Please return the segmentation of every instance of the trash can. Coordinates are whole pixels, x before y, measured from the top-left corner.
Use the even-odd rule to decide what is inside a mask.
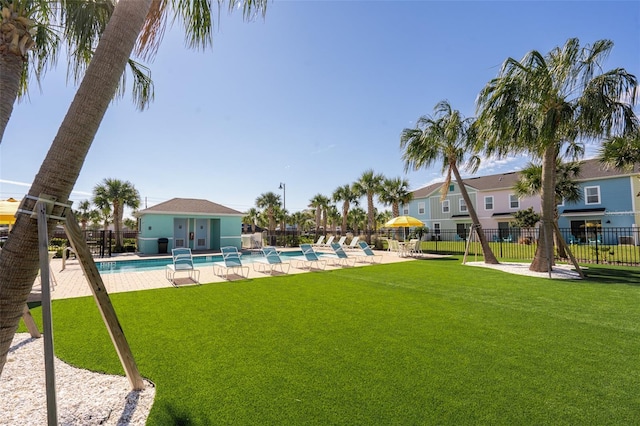
[[[168,238],[158,238],[158,253],[161,254],[165,254],[167,253],[168,245]]]

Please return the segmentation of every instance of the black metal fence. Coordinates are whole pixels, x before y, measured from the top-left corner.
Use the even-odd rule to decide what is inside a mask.
[[[117,232],[109,230],[84,230],[82,232],[92,255],[95,257],[110,257],[113,253],[126,252],[136,252],[137,237],[138,233],[134,231],[126,231],[120,233],[122,243],[119,247],[116,243]],[[50,239],[51,244],[63,253],[65,248],[70,246],[66,233],[62,230],[56,230],[51,234]]]
[[[640,228],[587,227],[574,229],[564,228],[560,230],[572,253],[580,263],[587,263],[640,266]],[[409,229],[392,229],[385,229],[376,233],[358,232],[359,237],[379,249],[387,249],[385,238],[408,240],[414,238],[422,240],[422,251],[441,254],[463,254],[468,247],[470,255],[483,255],[477,237],[470,236],[468,229],[454,230],[443,229],[436,232],[418,233]],[[503,229],[482,229],[495,256],[502,260],[530,260],[534,257],[539,237],[538,229],[507,228]],[[122,246],[116,246],[116,231],[86,230],[83,234],[93,255],[97,257],[108,257],[117,252],[135,252],[138,233],[134,231],[122,232]],[[298,247],[300,243],[317,241],[320,235],[340,235],[340,233],[301,233],[294,231],[276,231],[272,233],[263,232],[263,243],[276,246]],[[51,240],[62,249],[70,245],[64,231],[58,230],[51,235]],[[556,246],[554,253],[557,260],[565,260],[569,255]]]
[[[562,228],[560,232],[575,258],[581,263],[606,264],[640,266],[640,228],[587,227],[574,229]],[[441,230],[421,234],[400,228],[393,230],[386,229],[376,233],[359,232],[360,237],[380,249],[387,249],[385,238],[408,240],[414,238],[422,239],[422,251],[440,254],[463,254],[468,247],[470,255],[482,255],[482,250],[476,237],[471,236],[469,229],[457,230]],[[496,258],[503,260],[521,260],[530,261],[534,256],[538,245],[539,229],[511,228],[503,229],[482,229]],[[308,233],[302,234],[291,231],[269,234],[265,233],[265,244],[281,246],[297,246],[302,241],[316,241],[321,234]],[[568,258],[568,253],[560,249],[556,243],[554,253],[557,260],[561,261]],[[326,235],[334,234],[328,231]]]

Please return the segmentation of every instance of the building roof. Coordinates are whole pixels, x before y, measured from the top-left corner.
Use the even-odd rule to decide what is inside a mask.
[[[640,165],[636,164],[630,171],[606,167],[596,158],[582,161],[580,172],[576,181],[581,181],[597,179],[607,177],[607,178],[632,175],[640,173]],[[520,172],[510,172],[485,176],[464,178],[464,184],[480,191],[507,189],[513,188],[520,176]],[[414,198],[422,198],[427,196],[438,190],[442,186],[443,182],[438,182],[418,189],[412,192]]]
[[[243,213],[219,204],[206,200],[201,199],[179,198],[174,198],[167,201],[139,211],[137,215],[148,214],[182,214],[205,215],[244,215]]]

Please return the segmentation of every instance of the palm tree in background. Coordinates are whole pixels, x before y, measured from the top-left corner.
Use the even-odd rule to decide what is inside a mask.
[[[331,204],[327,207],[326,213],[328,225],[332,232],[336,232],[337,225],[341,222],[341,213],[335,205]]]
[[[217,14],[210,9],[212,2],[193,2],[190,7],[171,10],[185,4],[178,0],[157,1],[147,0],[119,0],[106,28],[102,35],[76,94],[28,193],[29,197],[38,198],[42,193],[61,202],[68,200],[103,117],[118,87],[122,75],[140,32],[144,29],[140,42],[140,49],[158,44],[167,21],[167,14],[183,21],[190,47],[206,47],[210,44],[213,25],[211,18]],[[4,366],[11,343],[38,271],[39,251],[37,223],[27,214],[19,214],[11,234],[0,252],[0,342],[0,375]],[[267,0],[229,0],[228,4],[231,11],[242,5],[244,17],[255,17],[255,11],[266,11]],[[28,211],[35,209],[35,200],[26,197],[21,208]],[[50,213],[55,216],[63,214],[64,208],[56,205]],[[51,220],[47,226],[50,233],[56,223]],[[224,2],[216,2],[214,7],[221,7]]]
[[[602,63],[612,50],[614,44],[608,40],[599,40],[592,44],[581,47],[578,39],[572,37],[561,47],[556,47],[546,55],[534,50],[526,54],[521,61],[509,57],[503,65],[498,76],[492,80],[482,89],[477,100],[479,140],[488,154],[500,158],[524,152],[542,163],[541,197],[542,201],[540,239],[530,269],[539,272],[548,272],[554,263],[550,238],[553,234],[553,221],[556,198],[556,175],[557,159],[562,156],[574,161],[583,154],[583,141],[599,140],[617,136],[627,137],[638,133],[639,121],[633,111],[636,100],[637,78],[620,67],[603,73]]]
[[[556,188],[554,215],[554,221],[558,226],[559,215],[557,207],[563,200],[573,203],[579,202],[582,198],[582,191],[577,179],[580,173],[580,162],[562,163],[558,158],[556,172]],[[542,187],[542,166],[538,164],[528,163],[519,173],[520,177],[514,186],[514,192],[521,197],[539,195]],[[564,245],[559,244],[558,238],[563,238],[554,232],[554,244],[558,249],[558,256],[561,258],[567,258],[566,253],[564,249]]]
[[[368,218],[367,225],[367,242],[371,244],[371,233],[376,231],[375,215],[374,196],[379,195],[382,187],[382,183],[385,179],[383,175],[375,173],[373,169],[370,169],[365,171],[353,185],[354,192],[360,196],[365,196],[367,200],[367,214]]]
[[[365,229],[367,224],[368,216],[366,211],[359,207],[355,207],[349,211],[349,216],[348,221],[351,225],[351,227],[354,231],[354,235],[359,235],[361,230]]]
[[[261,216],[260,212],[257,208],[251,207],[246,213],[242,220],[244,222],[243,223],[252,225],[254,229],[260,222]]]
[[[604,141],[599,152],[600,161],[610,167],[618,169],[631,169],[635,165],[640,164],[640,130],[634,133],[623,136],[618,136],[610,138]]]
[[[274,193],[270,191],[266,193],[261,194],[256,200],[256,206],[261,209],[265,212],[268,220],[268,229],[270,234],[275,230],[276,226],[276,211],[281,205],[280,195]]]
[[[310,227],[312,223],[313,218],[313,214],[307,210],[301,211],[293,213],[290,218],[291,222],[295,225],[299,233],[306,232]]]
[[[327,211],[330,202],[329,198],[321,194],[316,194],[310,201],[309,207],[315,209],[315,225],[316,235],[320,234],[319,233],[319,229],[322,223],[323,230],[323,234],[326,235],[327,229]]]
[[[0,120],[0,144],[16,100],[26,95],[29,87],[29,79],[32,74],[39,83],[47,70],[55,66],[64,44],[67,48],[68,74],[76,84],[79,81],[92,57],[96,46],[114,10],[116,0],[89,1],[0,0],[0,26],[1,30],[0,43]],[[153,98],[153,87],[149,69],[131,59],[128,61],[133,79],[133,96],[138,108],[144,109]],[[118,97],[123,95],[126,73],[122,73],[120,90],[115,93]]]
[[[446,199],[453,173],[458,184],[469,214],[476,230],[483,251],[484,263],[495,264],[499,263],[491,249],[482,228],[474,206],[459,171],[459,165],[463,165],[474,173],[479,165],[479,156],[471,154],[474,141],[472,131],[473,119],[463,117],[458,110],[454,110],[447,101],[441,101],[434,107],[434,116],[421,116],[416,123],[416,128],[407,128],[402,131],[400,144],[404,152],[402,157],[405,162],[405,171],[412,167],[415,171],[423,167],[428,167],[442,160],[442,172],[447,174],[441,189],[442,200]]]
[[[78,221],[80,223],[82,231],[87,229],[87,225],[91,220],[91,202],[88,200],[84,200],[79,203],[78,208],[75,213]]]
[[[94,189],[93,203],[101,210],[108,206],[112,206],[113,221],[116,234],[115,237],[115,251],[121,251],[123,246],[122,239],[124,208],[128,207],[135,210],[140,206],[140,196],[133,184],[128,181],[122,181],[117,179],[107,178],[101,184],[97,185]]]
[[[399,204],[408,204],[413,198],[413,193],[409,191],[409,184],[407,180],[399,177],[395,178],[390,178],[384,179],[382,186],[382,190],[380,194],[380,199],[384,204],[392,207],[392,217],[397,217],[400,215],[399,208]]]
[[[348,216],[350,207],[352,203],[357,206],[359,197],[353,189],[351,185],[345,184],[335,189],[332,195],[332,202],[342,202],[342,218],[341,233],[346,234],[348,227]]]

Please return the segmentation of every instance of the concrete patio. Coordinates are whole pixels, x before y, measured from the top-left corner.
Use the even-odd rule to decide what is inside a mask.
[[[56,283],[51,293],[52,299],[61,299],[88,296],[92,295],[89,285],[83,273],[78,260],[72,258],[65,261],[64,270],[62,259],[52,259],[50,270]],[[102,279],[106,288],[109,293],[155,289],[174,286],[166,279],[165,268],[157,270],[101,274]],[[199,283],[204,284],[238,280],[242,277],[231,275],[228,281],[214,274],[213,267],[206,265],[199,267],[200,273]],[[376,255],[382,255],[381,264],[411,261],[417,259],[413,257],[404,257],[385,251],[376,251]],[[149,257],[143,257],[133,254],[123,254],[107,259],[111,261],[141,259],[149,259]],[[29,301],[36,301],[41,299],[41,287],[39,277],[35,283]],[[267,273],[257,272],[249,263],[249,279],[268,278],[273,276]],[[178,286],[195,284],[188,278],[181,275],[175,280]],[[293,261],[288,274],[309,273],[308,269],[295,269]],[[341,266],[334,266],[328,263],[325,270],[341,269]],[[355,267],[368,267],[369,263],[356,262]],[[416,258],[441,257],[441,256],[424,254]],[[199,255],[195,251],[194,256]]]

